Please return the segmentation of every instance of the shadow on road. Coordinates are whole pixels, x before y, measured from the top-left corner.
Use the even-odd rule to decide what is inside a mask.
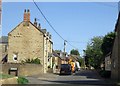
[[[103,79],[97,72],[96,70],[80,70],[82,71],[77,71],[75,75],[73,76],[86,76],[86,78],[97,79]]]
[[[105,83],[105,82],[98,80],[99,81],[94,80],[90,81],[91,80],[79,80],[65,81],[55,81],[43,80],[44,81],[57,83],[62,84],[66,84],[75,85],[88,86],[116,86],[116,84]]]

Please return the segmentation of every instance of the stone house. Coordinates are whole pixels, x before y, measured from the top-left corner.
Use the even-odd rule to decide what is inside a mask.
[[[5,58],[7,54],[8,44],[8,37],[6,36],[1,36],[0,39],[0,62],[1,62],[3,58],[4,60],[4,56]],[[6,58],[6,59],[7,59],[8,58]]]
[[[8,63],[22,63],[20,62],[27,60],[25,59],[30,59],[39,58],[41,62],[41,64],[43,67],[43,71],[45,74],[48,68],[47,65],[48,67],[48,53],[52,53],[52,47],[53,43],[51,39],[51,35],[47,33],[48,32],[44,29],[41,29],[40,23],[38,26],[36,19],[35,18],[34,25],[30,20],[30,13],[29,8],[27,11],[25,8],[23,19],[23,21],[18,25],[10,32],[8,34]]]
[[[111,58],[111,78],[117,81],[120,81],[120,77],[119,72],[120,74],[120,11],[118,17],[118,18],[115,28],[116,35],[113,47]]]
[[[80,57],[77,55],[69,55],[68,59],[69,57],[69,61],[70,59],[74,61],[74,62],[79,60]]]
[[[109,53],[105,56],[105,70],[107,71],[111,71],[111,52]],[[104,67],[104,66],[103,65],[103,67]]]
[[[51,56],[52,58],[52,53],[53,43],[51,38],[51,34],[50,33],[45,30],[47,29],[41,29],[44,34],[44,46],[45,50],[44,48],[44,54],[45,58],[43,59],[47,62],[45,62],[46,64],[47,70],[49,66],[52,68],[52,60]]]
[[[59,69],[62,62],[62,60],[59,53],[54,51],[53,52],[52,60],[53,58],[52,62],[53,60],[53,62],[57,67]]]
[[[59,55],[60,59],[61,59],[60,62],[62,64],[66,64],[68,62],[66,60],[67,52],[64,53],[64,52],[57,50],[54,51],[54,52]]]

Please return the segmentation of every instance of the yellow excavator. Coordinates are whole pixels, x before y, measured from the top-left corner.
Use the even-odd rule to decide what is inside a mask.
[[[69,59],[68,64],[70,64],[71,65],[72,73],[74,73],[76,69],[75,66],[75,62],[71,59]]]

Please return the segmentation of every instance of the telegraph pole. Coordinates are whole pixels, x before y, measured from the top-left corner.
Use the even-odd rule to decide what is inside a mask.
[[[66,40],[64,40],[64,54],[65,54],[66,42]]]
[[[66,56],[65,56],[66,44],[66,42],[68,41],[64,40],[64,64],[65,62]]]

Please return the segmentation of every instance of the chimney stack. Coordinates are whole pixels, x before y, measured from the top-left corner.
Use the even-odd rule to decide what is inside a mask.
[[[29,9],[26,10],[25,8],[24,13],[24,20],[25,22],[28,21],[26,22],[30,21],[30,13]]]
[[[34,24],[37,28],[37,19],[35,18],[34,20]]]
[[[41,26],[39,22],[38,28],[41,29]]]

